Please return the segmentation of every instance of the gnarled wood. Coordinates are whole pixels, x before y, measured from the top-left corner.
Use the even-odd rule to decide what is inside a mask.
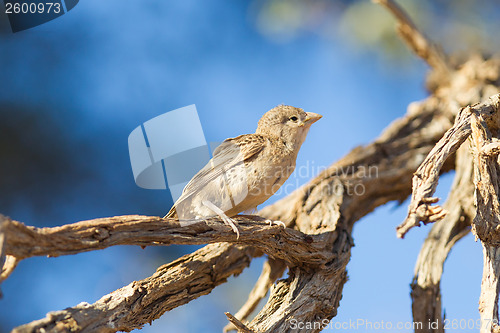
[[[475,200],[476,200],[477,213],[474,219],[472,230],[476,237],[480,239],[483,246],[484,261],[479,308],[481,323],[480,333],[490,333],[500,330],[498,323],[498,306],[500,287],[500,250],[499,246],[500,214],[500,201],[498,196],[500,189],[500,166],[498,162],[498,149],[500,145],[498,139],[500,124],[500,93],[496,102],[497,108],[489,113],[474,112],[471,116],[472,145],[474,154],[475,176],[474,181],[476,188]]]
[[[30,332],[105,332],[128,331],[138,328],[158,318],[165,312],[182,305],[200,296],[210,293],[212,289],[224,282],[232,275],[237,275],[250,264],[251,259],[256,253],[252,248],[239,245],[231,245],[226,243],[208,245],[201,249],[158,268],[155,274],[141,281],[136,281],[105,296],[93,304],[83,303],[73,307],[50,313],[44,318],[16,328],[13,332],[19,333]]]
[[[430,206],[431,203],[436,203],[438,199],[432,197],[436,189],[440,172],[447,158],[456,151],[471,134],[471,116],[473,112],[484,116],[487,122],[496,122],[497,112],[500,106],[500,93],[489,98],[486,102],[467,107],[462,109],[455,123],[439,141],[419,167],[413,178],[413,192],[407,218],[397,229],[398,237],[403,238],[406,233],[412,228],[420,225],[420,221],[425,224],[437,221],[445,216],[441,207],[437,206]]]
[[[453,71],[445,54],[431,41],[422,33],[419,30],[409,17],[395,1],[391,0],[374,0],[372,1],[385,7],[396,17],[398,25],[397,29],[400,35],[409,47],[413,51],[421,58],[442,75],[450,75]]]
[[[178,244],[192,245],[222,242],[231,242],[250,245],[261,250],[271,256],[282,259],[290,264],[297,265],[307,262],[309,266],[320,265],[334,259],[333,255],[322,237],[315,235],[307,235],[289,228],[284,229],[278,225],[270,226],[263,219],[256,216],[239,216],[234,219],[239,223],[240,235],[239,240],[230,227],[226,226],[218,219],[212,219],[192,224],[185,223],[181,224],[175,220],[156,217],[133,215],[97,219],[68,224],[60,227],[42,228],[31,227],[4,217],[0,217],[0,223],[6,240],[4,246],[5,253],[19,260],[34,256],[45,256],[54,257],[107,248],[108,246],[125,245],[152,246]],[[336,238],[335,233],[330,236]]]
[[[472,156],[467,146],[463,145],[457,152],[455,178],[448,198],[443,208],[449,212],[442,221],[433,225],[422,247],[416,264],[414,277],[411,286],[413,322],[424,323],[438,323],[436,327],[429,325],[422,325],[421,329],[415,330],[422,333],[437,333],[444,332],[443,321],[441,310],[441,299],[440,284],[445,262],[450,251],[456,242],[469,233],[471,222],[475,215],[475,210],[473,196],[474,191],[473,178]]]
[[[249,295],[247,301],[235,315],[238,320],[247,320],[249,316],[255,309],[261,300],[265,297],[269,290],[276,280],[282,276],[286,268],[286,264],[283,260],[268,258],[264,263],[261,274]],[[223,332],[227,332],[237,328],[231,323],[230,323],[224,327]]]

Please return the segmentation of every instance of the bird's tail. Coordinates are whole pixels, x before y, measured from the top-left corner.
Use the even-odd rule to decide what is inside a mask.
[[[177,218],[177,213],[174,205],[170,210],[163,218]]]

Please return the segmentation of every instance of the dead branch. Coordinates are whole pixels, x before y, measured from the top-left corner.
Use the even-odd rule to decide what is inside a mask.
[[[437,141],[436,133],[443,133],[451,124],[448,117],[452,117],[454,110],[448,106],[457,104],[452,100],[448,100],[449,94],[444,94],[442,99],[438,99],[434,96],[425,101],[410,106],[407,116],[393,123],[373,144],[353,150],[350,154],[321,174],[302,190],[310,194],[301,199],[301,191],[267,208],[262,212],[264,216],[289,221],[302,231],[320,232],[328,229],[330,224],[334,224],[337,231],[344,226],[350,232],[353,224],[368,211],[390,198],[401,200],[407,195],[409,174],[423,158],[421,154]],[[286,318],[296,319],[300,322],[317,323],[335,316],[343,285],[346,281],[345,266],[351,245],[347,236],[343,242],[334,242],[334,248],[343,260],[337,260],[331,264],[338,267],[329,271],[302,272],[300,269],[290,268],[288,279],[279,281],[272,290],[268,302],[249,326],[255,330],[284,332],[291,328]],[[366,166],[377,167],[378,176],[361,181],[354,176],[361,173]],[[355,186],[361,184],[366,191],[361,195],[353,195]],[[336,199],[331,193],[331,188],[337,188],[341,190]],[[310,299],[316,299],[322,294],[322,302],[310,302]],[[324,281],[335,281],[334,284],[325,285]],[[353,170],[347,174],[345,170]],[[325,314],[318,317],[318,313]],[[341,256],[342,252],[348,255]]]
[[[480,333],[490,333],[499,331],[498,318],[498,306],[500,286],[499,278],[500,276],[500,248],[496,246],[492,246],[486,243],[483,243],[483,253],[484,257],[483,274],[481,285],[481,292],[479,300],[479,309],[481,322]]]
[[[375,142],[364,147],[358,147],[302,188],[275,204],[261,211],[262,216],[286,222],[305,234],[316,235],[324,240],[330,251],[336,255],[333,260],[325,263],[325,269],[308,271],[299,267],[291,267],[287,280],[281,280],[272,288],[268,302],[252,322],[248,325],[251,330],[282,332],[289,330],[291,317],[299,322],[321,322],[325,319],[330,319],[336,315],[344,284],[347,280],[346,266],[350,258],[350,250],[352,243],[351,231],[354,223],[377,207],[392,200],[403,201],[411,191],[410,182],[412,174],[437,141],[452,124],[458,90],[445,89],[421,102],[410,105],[406,116],[390,125]],[[214,261],[220,255],[228,266],[238,265],[240,259],[212,250],[207,255]],[[151,321],[161,315],[161,310],[145,317],[137,315],[141,307],[137,307],[135,326],[129,325],[128,329],[134,328]],[[66,312],[65,322],[80,322],[81,316],[87,313],[85,309],[74,307],[71,313]],[[207,270],[200,269],[192,273],[192,280],[205,276]],[[171,286],[167,284],[157,294],[166,295],[171,294]],[[61,317],[49,316],[50,325],[56,326]],[[40,325],[37,321],[24,326],[26,330],[34,329]],[[457,85],[463,93],[469,88],[457,81]],[[129,305],[124,297],[115,304],[123,303],[124,309]],[[211,267],[210,274],[223,274]],[[110,330],[118,330],[119,325],[113,324]],[[103,311],[105,317],[113,312]],[[100,307],[102,303],[96,303],[92,307]],[[90,331],[80,325],[82,331]],[[164,301],[170,302],[167,296]],[[249,250],[245,246],[242,250]]]
[[[265,297],[269,290],[276,280],[282,276],[286,268],[286,264],[283,260],[268,258],[264,263],[261,274],[249,295],[247,300],[238,312],[233,316],[241,320],[247,320],[250,315],[255,309],[261,300]],[[231,323],[230,323],[224,327],[223,332],[228,332],[237,328]]]
[[[444,206],[448,213],[441,222],[433,225],[421,249],[415,268],[415,273],[411,287],[413,322],[428,323],[439,323],[435,329],[429,325],[424,325],[417,331],[423,333],[439,333],[444,332],[443,319],[441,312],[441,299],[440,284],[445,262],[451,249],[457,241],[469,233],[471,221],[475,215],[475,210],[473,196],[474,192],[472,158],[468,148],[464,145],[457,151],[455,178],[448,198]]]
[[[2,262],[0,262],[1,265],[0,284],[8,278],[8,277],[14,270],[17,266],[19,260],[13,256],[7,255],[6,257],[5,255],[5,259],[2,264]],[[0,295],[1,297],[1,292]]]
[[[389,10],[395,17],[398,23],[397,30],[402,38],[412,51],[413,51],[421,58],[442,75],[450,75],[453,70],[445,54],[431,41],[422,33],[419,30],[410,18],[396,2],[392,0],[373,0],[373,2],[380,4]]]
[[[344,283],[347,279],[345,268],[350,258],[350,249],[352,242],[350,235],[354,222],[377,206],[391,200],[402,200],[410,191],[408,180],[426,148],[411,144],[431,133],[426,146],[429,152],[437,130],[442,131],[442,127],[430,126],[431,122],[421,120],[443,117],[447,119],[440,110],[427,108],[437,102],[432,98],[433,103],[420,103],[422,112],[411,113],[402,120],[391,125],[376,142],[366,147],[353,150],[350,154],[321,174],[308,185],[263,211],[262,215],[270,217],[274,211],[276,219],[293,216],[288,222],[301,230],[308,230],[311,236],[323,237],[334,255],[332,260],[326,263],[324,269],[309,271],[300,267],[291,267],[289,279],[282,280],[272,289],[269,301],[250,325],[250,329],[258,331],[283,331],[291,326],[287,319],[292,314],[297,320],[314,322],[335,316]],[[76,325],[78,331],[89,332],[98,327],[105,331],[130,330],[158,318],[163,312],[186,303],[199,296],[207,293],[229,275],[238,273],[247,266],[251,256],[256,254],[251,247],[222,244],[212,244],[202,249],[207,266],[185,270],[184,263],[201,262],[192,258],[198,254],[186,256],[162,268],[150,278],[133,283],[106,296],[92,305],[86,304],[49,314],[47,318],[19,327],[20,332],[34,331],[41,327],[48,331],[52,329],[57,330],[67,324]],[[171,291],[188,289],[200,285],[196,281],[205,276],[215,274],[222,277],[208,287],[204,285],[203,291],[194,294],[183,292],[182,298]],[[360,173],[365,165],[378,166],[376,177]],[[191,226],[194,233],[211,230],[211,226],[200,223]],[[89,247],[88,238],[94,234],[78,234],[78,245],[83,238],[85,246]],[[245,239],[248,230],[245,222],[239,221],[242,230],[240,240]],[[351,190],[357,185],[363,185],[365,190],[360,196]],[[69,230],[64,227],[48,228],[57,234]],[[130,308],[135,309],[125,317],[116,315]],[[151,295],[147,302],[136,303],[136,299],[144,299],[144,294]],[[29,236],[37,233],[35,228],[25,227]],[[322,295],[328,297],[321,302],[309,301]],[[176,274],[169,270],[183,274],[183,279],[170,279]],[[133,244],[144,245],[148,238],[139,240]],[[224,264],[224,269],[212,263],[218,260]],[[158,307],[155,311],[147,310],[151,303]],[[141,223],[141,217],[135,216],[133,223]],[[234,233],[227,228],[228,237],[234,237]],[[93,224],[101,225],[102,220],[93,220]],[[168,222],[159,219],[166,229]],[[333,235],[337,235],[334,240],[327,241]],[[399,149],[388,149],[396,144]],[[154,225],[160,221],[148,220]],[[38,251],[33,242],[30,247]],[[151,292],[149,286],[158,288]],[[92,323],[87,322],[87,318],[93,318]],[[420,154],[411,153],[415,148]],[[94,317],[98,308],[99,318]],[[277,227],[266,228],[280,231]],[[154,242],[163,240],[155,237]],[[22,251],[19,256],[27,256]],[[161,282],[157,278],[169,280]],[[318,318],[317,313],[325,314]],[[20,224],[12,223],[18,228]],[[142,224],[140,230],[147,226]],[[229,266],[232,270],[226,273]],[[118,220],[113,223],[121,224]],[[99,246],[94,242],[92,246]]]
[[[498,109],[500,105],[500,99],[496,99],[497,109],[488,114],[474,112],[471,116],[472,145],[474,154],[476,197],[477,214],[473,222],[472,232],[481,240],[483,247],[484,261],[479,308],[481,323],[480,333],[498,331],[498,306],[500,287],[500,245],[499,241],[500,219],[500,203],[498,195],[500,188],[500,166],[498,162],[500,118],[500,113]]]
[[[44,318],[16,328],[13,332],[105,332],[128,331],[139,328],[148,323],[160,317],[163,313],[208,293],[214,288],[224,282],[232,275],[237,275],[250,264],[252,257],[256,255],[255,251],[250,247],[225,243],[207,245],[201,249],[158,268],[155,274],[141,281],[136,281],[105,296],[93,304],[81,303],[77,306],[50,313]]]
[[[267,225],[262,218],[239,216],[235,219],[239,224],[240,238],[236,239],[235,233],[218,219],[209,220],[183,226],[174,220],[147,216],[131,215],[97,219],[68,224],[60,227],[46,228],[39,228],[27,226],[21,223],[0,216],[0,224],[4,225],[3,230],[6,240],[4,247],[6,254],[14,257],[19,260],[34,256],[46,256],[53,257],[72,254],[105,248],[117,245],[129,245],[152,246],[178,244],[193,245],[222,242],[231,242],[250,245],[261,250],[272,257],[280,258],[292,265],[300,265],[305,262],[311,267],[333,260],[334,256],[326,247],[325,242],[317,235],[307,235],[293,229]]]
[[[255,333],[255,332],[251,330],[245,325],[235,317],[228,312],[225,313],[230,322],[237,331],[241,333]]]
[[[0,215],[0,284],[7,279],[16,267],[19,262],[16,257],[6,254],[6,233],[5,235],[6,224],[1,222],[3,217],[4,216]],[[0,299],[3,297],[2,293],[0,289]]]
[[[498,134],[500,126],[500,94],[496,96],[496,109],[491,110],[489,114],[482,114],[478,112],[474,112],[471,116],[471,124],[474,159],[476,170],[475,180],[476,190],[476,206],[478,207],[472,230],[476,236],[484,243],[495,246],[500,246],[500,236],[498,232],[500,221],[500,203],[498,199],[498,191],[500,187],[498,176],[500,169],[498,162],[498,147],[499,146]]]
[[[471,133],[471,116],[472,112],[478,113],[484,116],[490,122],[494,121],[497,116],[496,112],[500,106],[500,93],[491,97],[488,101],[462,109],[453,127],[449,129],[432,150],[417,170],[413,178],[413,189],[412,198],[409,208],[408,215],[404,222],[397,229],[397,234],[401,239],[412,227],[419,226],[421,221],[425,224],[434,222],[444,217],[447,213],[439,206],[430,206],[439,200],[433,197],[437,185],[440,172],[447,158],[456,151],[469,136]]]
[[[401,239],[412,227],[419,226],[421,221],[425,224],[437,221],[445,216],[447,212],[439,206],[430,206],[440,199],[432,197],[436,189],[441,169],[448,157],[455,152],[470,134],[470,111],[466,109],[460,113],[455,124],[451,129],[447,131],[443,137],[436,145],[417,170],[413,178],[413,189],[412,200],[409,206],[408,218],[397,228],[397,234]]]

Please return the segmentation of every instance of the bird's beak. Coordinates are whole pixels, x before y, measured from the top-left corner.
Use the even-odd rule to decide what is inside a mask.
[[[317,113],[307,112],[306,115],[305,122],[304,120],[303,126],[306,125],[310,125],[314,123],[323,117],[321,116],[323,115],[315,114]]]

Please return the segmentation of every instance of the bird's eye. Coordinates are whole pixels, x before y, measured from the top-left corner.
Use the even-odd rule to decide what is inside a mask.
[[[294,122],[297,122],[298,121],[298,117],[294,116],[291,116],[289,119]]]

